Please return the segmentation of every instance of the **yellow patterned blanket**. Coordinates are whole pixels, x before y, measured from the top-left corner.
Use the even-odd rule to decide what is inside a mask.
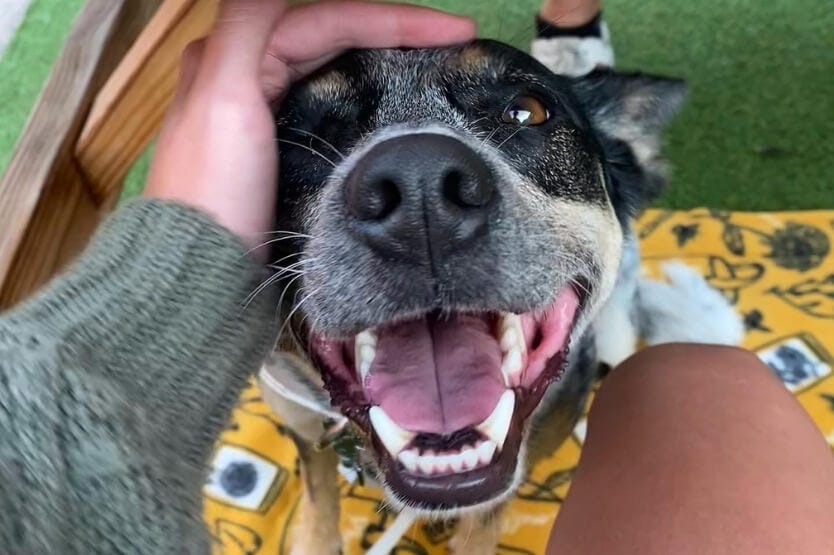
[[[710,283],[734,303],[743,316],[747,332],[744,345],[757,352],[809,412],[830,444],[834,445],[834,279],[834,211],[759,214],[698,210],[686,212],[651,210],[637,224],[646,271],[655,274],[659,263],[676,258],[701,271]],[[205,519],[216,541],[216,552],[226,555],[286,554],[301,487],[295,449],[279,420],[261,400],[256,387],[244,392],[230,426],[221,438],[214,461],[216,480],[206,487]],[[584,422],[580,422],[572,438],[547,460],[540,462],[520,489],[505,521],[499,554],[542,554],[550,527],[569,486],[572,471],[577,462],[584,434]],[[363,553],[396,517],[381,506],[380,491],[346,483],[342,485],[342,531],[347,555]],[[442,554],[455,524],[419,523],[401,540],[394,554]]]

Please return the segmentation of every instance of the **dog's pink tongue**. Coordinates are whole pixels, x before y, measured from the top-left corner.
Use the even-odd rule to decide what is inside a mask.
[[[430,316],[419,320],[394,325],[378,330],[376,356],[364,385],[371,403],[379,406],[401,427],[410,431],[443,434],[481,423],[492,411],[505,388],[500,370],[501,360],[500,346],[494,337],[488,319],[473,315],[458,315],[447,318]]]

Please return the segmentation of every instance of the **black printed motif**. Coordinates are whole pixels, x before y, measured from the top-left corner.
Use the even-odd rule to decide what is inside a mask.
[[[731,213],[713,210],[709,212],[709,217],[718,220],[723,226],[722,239],[728,251],[737,256],[744,256],[746,252],[744,233],[758,237],[771,251],[767,256],[779,267],[805,272],[821,265],[830,252],[830,242],[826,234],[820,229],[803,223],[787,222],[784,227],[775,229],[771,234],[749,226],[737,224],[731,221]]]
[[[688,242],[697,237],[699,229],[699,225],[696,223],[694,224],[679,224],[673,227],[672,231],[676,238],[678,247],[684,247]]]
[[[834,272],[821,279],[810,278],[793,284],[786,287],[778,286],[772,288],[767,292],[775,295],[801,312],[819,318],[834,319]]]
[[[832,360],[827,348],[814,336],[809,333],[800,333],[795,335],[780,338],[758,349],[757,353],[761,360],[767,364],[781,381],[793,392],[800,391],[816,383],[830,375]]]
[[[255,555],[260,551],[263,541],[260,535],[253,529],[244,525],[224,519],[216,519],[211,530],[211,535],[217,548],[217,552],[224,554]]]
[[[770,255],[776,265],[788,269],[793,269],[804,272],[819,266],[828,255],[830,248],[829,240],[826,234],[814,227],[804,224],[789,222],[784,228],[775,230],[770,240],[772,251]]]
[[[527,500],[554,503],[559,504],[563,502],[563,498],[555,490],[570,481],[576,468],[569,468],[555,471],[546,477],[544,481],[538,482],[529,477],[521,486],[517,494],[519,498]]]
[[[232,463],[222,470],[220,477],[220,485],[229,496],[237,498],[244,497],[253,491],[257,483],[258,477],[258,473],[256,467],[251,462],[245,461]]]
[[[754,263],[741,263],[735,264],[718,255],[709,257],[709,271],[705,278],[711,286],[721,291],[730,302],[734,304],[738,302],[740,291],[758,281],[765,272],[765,268],[762,264]]]
[[[755,309],[748,312],[743,315],[743,321],[745,328],[748,332],[752,331],[771,332],[773,331],[764,324],[764,315],[759,309]]]
[[[796,387],[812,379],[818,377],[817,364],[802,351],[790,345],[783,345],[778,348],[768,362],[769,366],[781,381],[787,385]]]
[[[726,223],[722,233],[722,239],[728,251],[737,256],[744,256],[746,251],[743,233],[741,228],[733,224]]]
[[[821,398],[829,404],[829,408],[833,413],[834,411],[834,394],[831,394],[825,393],[820,395]]]
[[[675,215],[675,212],[670,210],[663,210],[665,211],[660,211],[656,217],[649,221],[638,230],[638,238],[642,240],[650,236],[664,223],[670,219]]]

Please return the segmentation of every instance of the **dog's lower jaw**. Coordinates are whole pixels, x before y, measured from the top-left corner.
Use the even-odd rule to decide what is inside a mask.
[[[404,499],[386,484],[382,473],[377,473],[378,479],[383,486],[387,505],[397,511],[408,509],[414,511],[422,518],[430,520],[446,520],[458,518],[471,514],[482,514],[494,511],[501,507],[513,497],[524,480],[528,469],[526,462],[526,449],[524,445],[527,441],[522,441],[522,445],[519,449],[516,458],[518,462],[513,472],[512,479],[507,488],[500,494],[485,502],[464,506],[445,509],[429,509],[423,508],[411,501]]]

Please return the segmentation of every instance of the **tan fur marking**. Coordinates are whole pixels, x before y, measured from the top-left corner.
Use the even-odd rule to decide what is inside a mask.
[[[453,64],[459,69],[466,72],[475,73],[483,69],[489,61],[487,53],[481,46],[468,46],[462,50],[459,56],[453,59]]]
[[[312,81],[309,85],[310,92],[317,97],[327,99],[339,98],[348,90],[349,84],[346,78],[342,73],[335,71],[330,71],[319,76]]]
[[[295,441],[298,448],[304,484],[303,492],[295,522],[291,555],[339,555],[341,551],[341,537],[339,527],[339,512],[338,457],[332,449],[317,451],[308,443],[297,438]]]

